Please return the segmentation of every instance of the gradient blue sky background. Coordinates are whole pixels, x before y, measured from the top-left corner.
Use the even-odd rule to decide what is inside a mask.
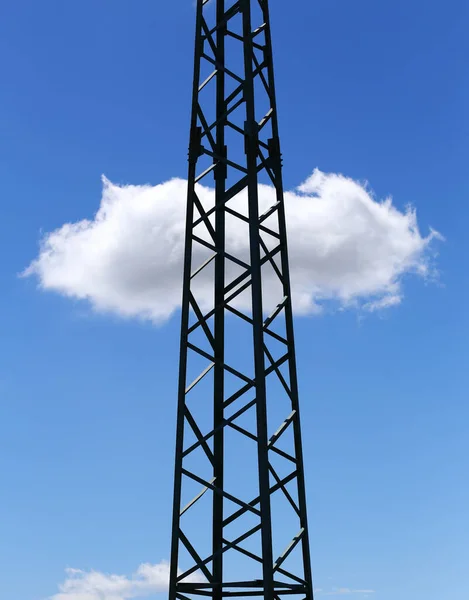
[[[156,184],[186,173],[194,18],[193,1],[107,0],[18,0],[0,5],[0,191],[3,211],[0,223],[0,475],[0,598],[11,600],[45,600],[55,595],[68,567],[130,576],[143,562],[157,563],[169,557],[178,330],[177,316],[161,326],[94,313],[87,304],[37,290],[37,281],[17,277],[37,255],[40,234],[94,215],[100,204],[103,172],[113,183]],[[361,599],[369,589],[377,600],[422,600],[432,597],[467,600],[469,559],[468,290],[468,201],[469,5],[463,0],[392,0],[299,0],[287,3],[271,0],[286,187],[293,188],[316,168],[369,182],[378,199],[392,194],[397,209],[414,204],[423,236],[433,227],[446,237],[436,244],[439,284],[410,276],[403,279],[404,300],[400,306],[363,317],[351,309],[296,320],[314,573],[318,589]]]

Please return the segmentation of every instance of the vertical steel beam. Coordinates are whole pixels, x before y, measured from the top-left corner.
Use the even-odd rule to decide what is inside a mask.
[[[176,599],[179,556],[180,534],[180,519],[183,455],[186,393],[187,355],[191,282],[192,254],[192,225],[194,217],[194,185],[188,185],[186,215],[185,243],[184,258],[180,345],[176,439],[172,527],[169,593],[169,598]],[[199,151],[198,146],[198,93],[201,65],[201,56],[203,49],[202,29],[203,11],[203,3],[198,1],[196,11],[196,30],[194,56],[194,69],[190,133],[188,181],[195,182],[197,161]]]
[[[276,145],[275,168],[277,184],[276,188],[279,218],[279,230],[283,242],[281,254],[282,270],[284,274],[283,283],[284,296],[287,300],[285,307],[285,313],[286,329],[290,355],[289,366],[290,383],[292,394],[292,407],[298,416],[294,423],[295,452],[298,463],[298,474],[297,479],[301,525],[304,531],[302,540],[303,554],[303,565],[305,576],[305,580],[310,587],[308,593],[313,597],[310,545],[307,512],[302,436],[300,422],[300,415],[299,396],[293,319],[291,286],[289,270],[289,263],[287,233],[284,197],[283,179],[276,93],[270,20],[269,3],[265,2],[263,6],[264,21],[266,25],[266,52],[269,58],[268,65],[268,76],[271,92],[271,103],[273,111],[272,124],[273,139],[277,141]]]
[[[227,169],[225,164],[218,163],[215,168],[215,227],[217,255],[215,259],[214,292],[214,305],[215,309],[214,322],[215,355],[214,380],[214,454],[215,463],[214,468],[215,483],[219,489],[224,490],[224,428],[222,427],[224,415],[224,389],[225,321],[224,298],[225,276],[225,213],[223,201],[225,193]],[[219,67],[216,76],[216,119],[218,123],[216,130],[216,141],[217,151],[220,156],[226,156],[225,141],[225,125],[222,117],[225,112],[225,47],[226,25],[219,25],[216,34],[216,60]],[[223,496],[219,494],[213,494],[213,577],[216,584],[213,591],[213,600],[222,600],[223,564]],[[217,23],[222,23],[225,10],[225,0],[217,0],[216,12],[217,16]]]
[[[261,252],[259,221],[258,173],[257,169],[258,149],[258,124],[255,117],[255,93],[253,67],[253,44],[250,2],[243,0],[242,4],[245,78],[244,91],[246,106],[245,136],[246,160],[248,174],[249,220],[249,238],[252,279],[251,287],[252,295],[253,341],[257,419],[257,441],[262,539],[264,598],[270,600],[274,598],[273,577],[273,560],[270,482],[268,451],[267,412],[263,320],[262,279]]]

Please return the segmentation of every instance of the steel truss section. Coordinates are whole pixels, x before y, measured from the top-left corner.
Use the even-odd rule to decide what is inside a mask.
[[[313,600],[296,367],[280,146],[279,142],[268,0],[197,0],[196,13],[195,67],[189,153],[189,170],[185,248],[172,543],[169,598],[183,600],[204,596],[219,600],[228,597],[260,597],[271,600],[289,596]],[[248,329],[248,345],[237,347],[238,334],[243,326]],[[247,469],[254,466],[255,487],[248,485]],[[270,206],[265,206],[266,198],[274,198]],[[278,549],[287,534],[288,542]]]

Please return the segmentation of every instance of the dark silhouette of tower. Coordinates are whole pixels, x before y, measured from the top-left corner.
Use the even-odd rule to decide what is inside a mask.
[[[313,598],[300,424],[281,159],[278,131],[268,0],[197,0],[194,86],[190,136],[180,364],[170,585],[169,600],[194,598],[259,597],[271,600],[289,596],[309,600]]]

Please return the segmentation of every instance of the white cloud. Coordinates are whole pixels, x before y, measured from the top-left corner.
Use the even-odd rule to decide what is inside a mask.
[[[95,571],[87,572],[75,569],[67,569],[65,581],[59,585],[59,593],[53,596],[48,600],[127,600],[135,598],[143,598],[167,590],[169,578],[169,566],[165,561],[156,565],[142,564],[138,569],[135,574],[130,577],[107,574]]]
[[[103,178],[103,193],[100,207],[94,218],[64,225],[43,238],[38,256],[24,272],[25,276],[36,276],[42,289],[54,291],[71,298],[88,300],[97,311],[114,313],[126,317],[137,317],[159,322],[167,320],[180,305],[185,218],[186,181],[173,179],[157,186],[118,186]],[[337,174],[326,174],[316,170],[298,189],[285,193],[294,305],[297,314],[316,313],[325,302],[333,301],[344,307],[352,306],[371,311],[383,309],[400,303],[403,297],[402,277],[410,273],[427,279],[431,274],[431,242],[440,236],[432,230],[427,236],[420,235],[415,212],[411,207],[401,212],[389,200],[377,201],[366,185]],[[245,229],[232,222],[227,224],[227,244],[242,257],[248,255],[248,241]],[[198,297],[203,308],[211,307],[212,291],[202,273],[199,277]],[[260,185],[261,212],[276,202],[274,188]],[[199,186],[198,193],[202,203],[209,207],[214,193],[211,188]],[[231,201],[232,207],[241,209],[247,198],[242,193]],[[201,257],[195,256],[195,264],[199,264]]]
[[[59,593],[52,596],[47,600],[126,600],[149,597],[162,592],[168,592],[170,564],[164,561],[157,564],[143,563],[131,577],[113,574],[106,574],[96,571],[86,571],[70,568],[66,570],[66,579],[59,587]],[[189,577],[185,581],[202,581],[197,573]]]

